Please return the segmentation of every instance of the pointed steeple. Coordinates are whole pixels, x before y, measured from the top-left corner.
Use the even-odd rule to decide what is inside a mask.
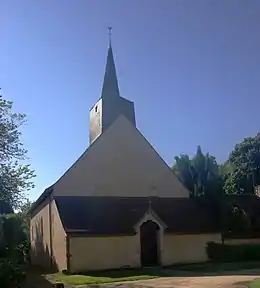
[[[91,144],[115,122],[120,115],[124,115],[133,126],[136,127],[134,104],[135,103],[120,96],[113,54],[111,42],[111,27],[109,27],[109,45],[108,50],[106,67],[101,97],[94,106],[90,109],[90,144]]]
[[[106,67],[105,72],[104,79],[101,96],[102,99],[106,99],[118,97],[120,96],[119,91],[118,82],[117,78],[115,65],[112,48],[111,41],[111,27],[109,27],[109,45],[107,57]]]

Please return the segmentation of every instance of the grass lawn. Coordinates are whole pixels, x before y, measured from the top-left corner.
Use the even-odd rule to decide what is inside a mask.
[[[231,271],[249,269],[260,268],[260,262],[245,262],[223,263],[214,263],[209,262],[205,263],[187,264],[179,265],[175,265],[170,268],[164,269],[131,269],[108,271],[104,271],[88,273],[84,275],[67,275],[59,273],[51,275],[51,278],[57,282],[61,282],[66,284],[77,285],[97,284],[119,282],[151,279],[155,278],[162,277],[176,276],[179,271],[203,274],[203,273],[218,272]],[[251,288],[255,288],[260,287],[260,282],[258,282],[258,286],[248,286]],[[251,285],[255,285],[254,283]]]
[[[251,283],[250,282],[248,287],[251,288],[260,288],[260,279],[257,279],[253,280]]]
[[[88,275],[66,275],[58,273],[53,275],[56,282],[60,282],[73,285],[101,284],[104,283],[123,282],[128,281],[143,280],[156,278],[164,276],[168,276],[162,270],[148,269],[139,270],[129,269],[125,269],[127,270],[107,271],[93,273],[89,273]]]

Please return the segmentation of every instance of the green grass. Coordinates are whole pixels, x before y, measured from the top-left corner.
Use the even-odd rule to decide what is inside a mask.
[[[251,269],[255,269],[260,268],[260,262],[211,262],[208,262],[204,263],[184,264],[183,265],[173,266],[172,269],[190,272],[209,272],[228,271],[242,270]]]
[[[260,279],[257,279],[253,280],[251,283],[250,282],[248,287],[251,288],[260,288]]]
[[[220,263],[206,262],[208,263],[203,263],[175,265],[170,268],[164,269],[126,269],[110,271],[102,271],[76,275],[67,275],[59,273],[52,275],[52,279],[57,282],[61,282],[66,284],[75,285],[99,284],[106,283],[120,282],[141,280],[152,279],[161,277],[165,277],[174,276],[178,275],[178,271],[190,273],[197,273],[203,275],[203,273],[233,271],[239,270],[260,268],[260,262],[242,262],[224,263]],[[260,286],[248,286],[251,288],[256,288]]]
[[[143,269],[145,270],[138,269],[140,270],[125,269],[127,270],[110,271],[98,272],[94,273],[90,273],[87,275],[66,275],[58,273],[53,275],[56,282],[60,282],[72,285],[77,285],[98,284],[106,283],[121,282],[129,281],[144,280],[158,278],[166,275],[163,270]]]

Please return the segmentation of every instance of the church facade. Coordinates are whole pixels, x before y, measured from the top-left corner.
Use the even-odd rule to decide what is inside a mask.
[[[90,144],[88,148],[70,168],[50,187],[45,190],[35,203],[30,212],[31,217],[30,226],[31,250],[31,258],[32,264],[39,265],[61,271],[66,270],[72,273],[96,270],[116,269],[125,267],[132,268],[151,266],[166,266],[177,263],[182,263],[206,261],[207,257],[205,248],[208,241],[221,242],[221,237],[217,226],[206,206],[189,198],[189,192],[177,178],[169,167],[136,127],[135,111],[133,102],[120,96],[112,48],[110,42],[108,52],[104,80],[100,98],[90,111]]]

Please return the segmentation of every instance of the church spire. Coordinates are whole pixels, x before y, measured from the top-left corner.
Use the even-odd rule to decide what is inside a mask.
[[[102,133],[108,129],[119,116],[122,115],[131,122],[133,126],[136,127],[134,106],[133,102],[124,98],[120,96],[113,54],[111,42],[111,27],[108,28],[109,34],[109,45],[108,50],[106,67],[103,84],[101,97],[94,106],[90,109],[90,143],[92,144]]]
[[[108,28],[109,44],[109,47],[111,47],[111,42],[112,32],[112,28],[110,25]]]
[[[119,91],[118,82],[117,78],[116,71],[113,54],[111,42],[111,32],[112,28],[108,26],[109,36],[109,46],[108,50],[106,66],[102,91],[101,98],[106,99],[111,98],[118,97],[120,96]]]

